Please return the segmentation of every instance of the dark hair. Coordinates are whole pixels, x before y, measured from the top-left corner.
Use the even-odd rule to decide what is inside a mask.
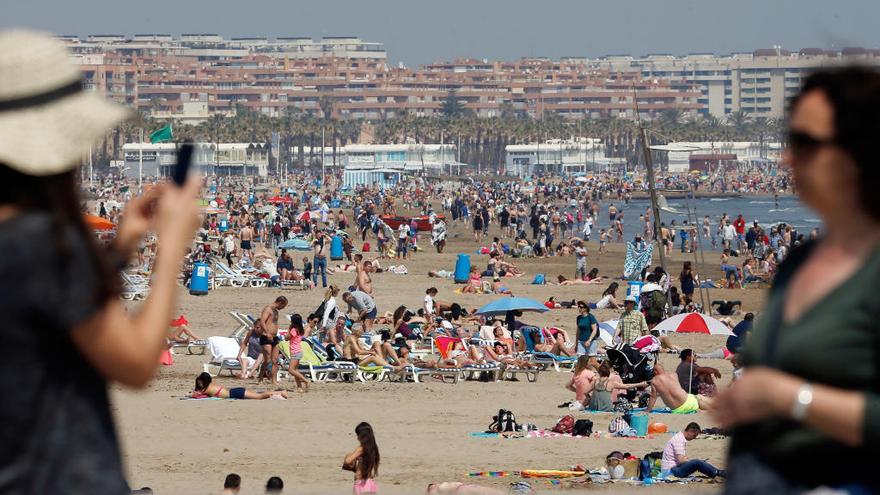
[[[284,296],[279,296],[275,299],[275,303],[282,303],[282,301],[285,305],[288,304],[288,301],[286,297]]]
[[[593,267],[588,273],[587,276],[588,277],[591,279],[595,279],[599,272],[598,268]]]
[[[691,349],[683,349],[680,353],[679,358],[683,361],[689,358],[693,355],[693,350]]]
[[[202,372],[196,377],[195,382],[195,391],[202,391],[206,390],[209,385],[211,384],[212,380],[212,376],[206,372]]]
[[[685,277],[692,272],[692,263],[689,261],[685,261],[683,264],[682,270],[680,276],[681,277]],[[724,251],[727,252],[727,250]]]
[[[611,368],[607,361],[604,361],[599,367],[597,371],[600,377],[609,377],[611,372]]]
[[[276,476],[272,476],[267,480],[266,487],[266,492],[279,492],[283,490],[284,484],[281,478]]]
[[[290,315],[290,323],[289,330],[296,330],[301,336],[304,332],[304,329],[302,316],[297,313]]]
[[[120,284],[115,272],[114,261],[107,250],[98,246],[82,215],[75,171],[71,171],[49,176],[33,176],[21,173],[5,165],[0,162],[0,205],[16,206],[22,211],[47,213],[51,218],[52,243],[55,253],[51,262],[65,274],[70,263],[83,261],[71,257],[72,241],[78,245],[83,244],[91,263],[97,272],[97,281],[92,298],[97,307],[103,307],[105,302],[118,294]]]
[[[582,300],[578,301],[577,302],[578,309],[579,308],[587,309],[586,310],[588,314],[590,312],[590,308],[588,303]]]
[[[875,187],[880,181],[880,169],[876,165],[876,138],[880,132],[880,123],[877,118],[877,114],[880,109],[880,72],[870,68],[855,66],[841,68],[825,69],[814,72],[805,79],[801,91],[791,102],[790,109],[794,109],[797,104],[804,95],[815,90],[821,91],[829,101],[834,109],[834,143],[851,156],[857,169],[858,177],[857,181],[862,208],[875,220],[880,220],[880,202],[875,200]]]
[[[359,442],[363,450],[362,455],[360,459],[359,474],[365,477],[372,478],[378,474],[378,469],[380,461],[380,455],[378,447],[376,443],[372,427],[369,423],[361,422],[356,426],[355,431]]]
[[[224,489],[231,489],[240,488],[241,482],[241,478],[238,474],[232,473],[226,476],[224,483]]]
[[[754,314],[750,312],[744,315],[744,320],[747,321],[753,321],[754,317]]]
[[[686,426],[684,431],[689,431],[694,432],[701,433],[701,427],[695,422],[691,422]]]
[[[619,286],[620,285],[616,282],[611,282],[604,292],[603,291],[602,296],[604,296],[615,293]]]

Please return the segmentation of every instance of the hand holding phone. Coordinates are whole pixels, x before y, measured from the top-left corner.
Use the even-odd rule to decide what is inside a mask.
[[[173,170],[172,178],[175,185],[181,187],[186,181],[191,164],[194,147],[193,143],[189,140],[183,142],[178,151],[177,162]]]

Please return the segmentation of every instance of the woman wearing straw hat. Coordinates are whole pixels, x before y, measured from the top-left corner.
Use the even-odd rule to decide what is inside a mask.
[[[83,92],[79,70],[70,63],[67,51],[49,35],[25,31],[0,32],[0,253],[0,313],[4,318],[0,333],[0,347],[7,351],[0,368],[0,493],[128,493],[106,390],[110,381],[143,388],[153,376],[166,342],[165,332],[174,305],[175,283],[183,256],[197,225],[197,179],[192,180],[183,187],[154,188],[149,196],[132,200],[111,249],[96,246],[81,215],[76,179],[77,162],[90,145],[126,116],[124,109],[108,103],[95,94]],[[134,317],[129,317],[117,296],[117,269],[124,264],[148,229],[156,232],[162,241],[152,277],[152,293]]]

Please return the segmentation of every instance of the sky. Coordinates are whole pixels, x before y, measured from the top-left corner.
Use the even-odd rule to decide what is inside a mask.
[[[779,45],[791,50],[805,47],[836,48],[850,46],[879,47],[880,35],[876,22],[880,15],[880,3],[876,0],[625,0],[313,0],[1,0],[0,27],[29,27],[73,35],[157,33],[216,33],[227,37],[242,36],[353,36],[384,43],[390,60],[411,66],[463,57],[511,60],[526,57],[600,56],[614,54],[642,55],[652,53],[718,53],[745,52]]]

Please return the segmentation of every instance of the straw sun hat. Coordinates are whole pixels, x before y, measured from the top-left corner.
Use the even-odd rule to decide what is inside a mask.
[[[20,29],[0,31],[0,163],[27,175],[42,176],[57,174],[75,169],[92,144],[128,115],[125,108],[106,101],[97,93],[83,91],[81,72],[72,62],[69,54],[61,43],[49,34]]]

